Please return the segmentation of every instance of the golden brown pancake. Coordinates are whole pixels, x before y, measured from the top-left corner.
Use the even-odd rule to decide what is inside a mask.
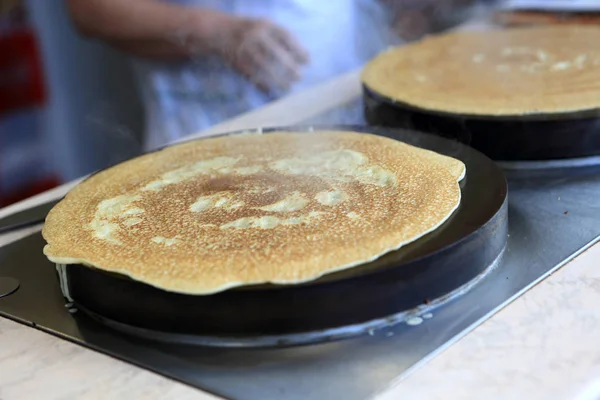
[[[461,192],[458,183],[465,173],[465,165],[460,161],[380,136],[348,132],[321,131],[312,133],[283,133],[235,135],[188,142],[131,160],[94,175],[77,186],[49,213],[43,231],[47,244],[44,251],[50,260],[59,264],[81,264],[121,274],[168,291],[192,294],[211,294],[237,286],[263,283],[292,284],[313,280],[325,274],[359,265],[415,240],[439,227],[459,205]]]
[[[537,114],[567,113],[600,109],[600,27],[585,26],[552,26],[486,31],[460,32],[431,37],[419,42],[387,51],[379,55],[366,65],[362,73],[362,82],[371,90],[396,101],[425,110],[467,115],[504,116],[519,116]]]

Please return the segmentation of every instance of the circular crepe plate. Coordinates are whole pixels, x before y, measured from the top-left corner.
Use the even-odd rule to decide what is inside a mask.
[[[501,169],[480,153],[462,144],[435,136],[407,130],[396,130],[346,126],[322,126],[316,127],[293,127],[261,129],[262,133],[282,131],[341,130],[373,133],[393,138],[460,159],[466,166],[466,177],[461,183],[462,199],[459,207],[448,221],[435,231],[408,245],[361,266],[330,274],[311,282],[295,285],[259,285],[236,288],[209,296],[196,296],[167,292],[120,275],[78,265],[69,265],[64,270],[70,297],[78,308],[109,326],[128,333],[158,340],[225,346],[241,346],[295,344],[332,339],[331,332],[353,326],[358,328],[345,331],[351,335],[365,332],[360,327],[373,326],[381,320],[399,321],[391,317],[453,295],[485,273],[501,255],[507,240],[507,184]]]
[[[426,132],[459,141],[470,146],[496,161],[527,161],[556,160],[600,155],[600,110],[586,110],[574,113],[534,114],[519,116],[495,116],[465,115],[426,110],[395,101],[379,94],[363,85],[364,114],[368,124],[375,126],[410,129]]]

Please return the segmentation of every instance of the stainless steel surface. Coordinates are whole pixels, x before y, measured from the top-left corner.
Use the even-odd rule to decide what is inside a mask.
[[[520,179],[509,182],[509,241],[504,256],[496,267],[469,291],[434,310],[416,310],[412,316],[401,323],[376,330],[357,338],[314,345],[279,349],[219,349],[189,346],[177,346],[157,343],[147,347],[147,357],[158,359],[169,368],[178,370],[179,375],[203,388],[233,399],[276,399],[288,400],[311,399],[366,399],[386,389],[394,381],[403,377],[484,321],[527,289],[551,273],[598,239],[600,232],[600,174],[592,174],[563,176],[559,174],[541,179]],[[304,123],[309,124],[355,124],[363,122],[360,102],[353,102]]]
[[[583,157],[570,159],[539,161],[527,161],[497,162],[503,169],[508,179],[520,180],[527,179],[541,179],[552,180],[567,176],[571,176],[600,173],[600,156],[594,156],[590,157]]]
[[[44,222],[46,216],[51,209],[59,201],[53,200],[25,210],[0,218],[0,234],[2,234],[32,226],[40,224]]]
[[[590,157],[584,157],[572,159],[536,161],[503,161],[497,163],[505,170],[523,171],[530,170],[538,170],[555,171],[559,170],[566,171],[575,170],[580,168],[595,167],[600,166],[600,156],[594,156]]]

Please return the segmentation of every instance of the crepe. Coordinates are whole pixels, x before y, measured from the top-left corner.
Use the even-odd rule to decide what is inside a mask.
[[[390,50],[380,54],[365,66],[362,72],[362,81],[366,87],[379,94],[405,104],[426,110],[465,115],[504,116],[519,116],[537,114],[567,113],[600,109],[600,27],[584,26],[553,26],[549,27],[518,28],[503,30],[461,32],[431,37],[419,42]]]
[[[465,176],[465,166],[461,161],[379,136],[351,132],[322,131],[310,133],[281,133],[233,135],[184,143],[128,161],[92,176],[75,187],[48,215],[42,232],[47,244],[43,252],[56,264],[80,264],[120,274],[167,291],[198,295],[212,294],[237,286],[265,283],[294,284],[313,280],[325,274],[357,266],[413,241],[438,228],[459,206],[461,193],[458,182]]]

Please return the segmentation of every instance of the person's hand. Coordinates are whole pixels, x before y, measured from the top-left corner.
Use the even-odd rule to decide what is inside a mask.
[[[266,20],[240,18],[231,16],[225,20],[214,29],[211,35],[210,45],[218,55],[234,69],[254,83],[259,89],[265,92],[274,92],[285,91],[301,77],[301,67],[308,62],[309,57],[306,51],[287,30]]]

